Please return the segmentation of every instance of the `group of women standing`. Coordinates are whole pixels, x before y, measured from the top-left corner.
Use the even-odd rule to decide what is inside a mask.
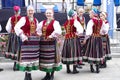
[[[90,18],[91,18],[87,25],[87,28],[83,26],[85,26],[83,15],[79,20],[79,18],[77,14],[74,10],[70,10],[68,13],[69,18],[64,24],[65,33],[63,47],[61,53],[61,55],[58,49],[58,43],[60,39],[59,39],[62,34],[61,26],[60,26],[59,22],[54,19],[54,13],[53,9],[47,9],[45,13],[45,15],[47,19],[42,21],[39,24],[38,21],[34,16],[34,9],[32,6],[28,6],[27,9],[27,16],[17,18],[17,16],[12,17],[7,21],[11,21],[9,23],[10,27],[6,26],[7,31],[11,34],[9,34],[8,46],[6,54],[6,56],[8,56],[7,54],[13,54],[9,57],[13,58],[15,55],[15,70],[18,70],[25,71],[25,76],[24,80],[32,80],[31,75],[31,71],[34,70],[40,70],[46,72],[46,73],[45,77],[41,80],[53,80],[55,71],[60,71],[62,68],[61,62],[66,65],[67,71],[65,72],[75,74],[80,72],[77,69],[78,64],[82,64],[83,61],[87,61],[90,65],[91,72],[94,72],[93,64],[97,65],[96,66],[96,72],[99,73],[99,65],[106,61],[106,57],[110,57],[110,49],[108,53],[108,47],[110,47],[108,43],[108,38],[107,31],[108,33],[108,28],[106,28],[105,23],[107,24],[107,21],[103,22],[104,21],[99,18],[98,17],[98,10],[94,8],[90,12]],[[17,5],[15,9],[16,13],[19,12],[20,9]],[[101,36],[102,34],[105,40],[105,42],[104,40],[105,45],[103,45],[103,41]],[[73,66],[73,71],[71,71],[70,67],[71,63]]]

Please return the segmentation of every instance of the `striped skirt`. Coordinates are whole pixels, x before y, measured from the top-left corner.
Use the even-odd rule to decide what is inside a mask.
[[[103,37],[102,35],[102,39],[103,43],[102,42],[103,47],[103,51],[105,55],[105,59],[108,60],[112,59],[111,58],[111,54],[110,45],[110,41],[108,35],[104,35]]]
[[[39,63],[39,69],[42,71],[47,72],[58,71],[62,69],[62,65],[60,63],[60,53],[58,51],[57,41],[55,39],[49,40],[41,39],[39,45],[40,43],[40,48]]]
[[[19,53],[20,53],[18,56],[18,61],[16,66],[18,70],[19,69],[21,71],[25,71],[38,70],[39,62],[39,44],[40,38],[36,36],[30,36],[27,42],[21,42],[21,45]]]
[[[94,64],[99,63],[104,59],[105,54],[104,56],[103,50],[102,41],[101,37],[96,37],[92,36],[87,40],[86,44],[87,42],[86,47],[86,49],[85,53],[83,57],[84,61],[88,61],[88,63],[96,63]]]
[[[78,62],[82,60],[81,48],[81,45],[79,39],[77,38],[72,38],[68,39],[65,39],[64,42],[62,52],[62,63],[65,64],[76,64],[74,63]]]
[[[18,53],[20,46],[20,38],[14,33],[10,33],[8,37],[7,47],[6,48],[5,57],[9,59],[16,60],[17,58]]]

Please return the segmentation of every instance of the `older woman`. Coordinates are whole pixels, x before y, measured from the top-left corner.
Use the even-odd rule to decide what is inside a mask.
[[[62,52],[62,63],[65,64],[66,64],[67,69],[67,73],[71,73],[70,66],[70,64],[73,64],[73,74],[79,73],[78,72],[76,68],[78,63],[78,62],[82,61],[81,47],[79,46],[81,46],[80,42],[78,38],[79,38],[79,36],[83,34],[83,28],[81,24],[77,21],[77,14],[74,10],[70,10],[68,14],[68,16],[71,18],[69,19],[64,23],[64,27],[66,32],[65,34],[65,38],[63,47]]]
[[[38,25],[38,22],[36,18],[34,18],[34,8],[32,6],[28,6],[27,9],[27,15],[26,17],[22,17],[16,25],[15,28],[14,28],[17,35],[18,36],[19,36],[21,40],[21,44],[19,45],[21,45],[19,53],[21,54],[19,55],[18,56],[18,62],[16,67],[20,70],[22,71],[26,71],[25,78],[25,80],[32,80],[30,71],[33,70],[37,70],[38,68],[39,54],[38,55],[39,51],[39,38],[36,33],[36,29]]]
[[[54,19],[54,13],[53,9],[47,9],[45,13],[45,15],[47,18],[47,19],[40,22],[38,27],[37,30],[37,34],[41,36],[40,43],[40,49],[39,64],[39,69],[42,71],[46,72],[46,76],[41,80],[53,80],[54,76],[54,72],[57,71],[61,70],[62,66],[60,64],[60,59],[59,61],[60,57],[59,54],[57,47],[58,49],[57,42],[59,41],[57,41],[62,32],[61,27],[59,23],[59,22]]]

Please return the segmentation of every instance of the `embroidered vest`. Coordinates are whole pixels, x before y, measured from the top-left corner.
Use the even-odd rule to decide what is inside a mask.
[[[23,31],[25,35],[30,36],[35,36],[36,34],[36,30],[37,22],[35,17],[33,20],[34,21],[30,21],[28,17],[25,17],[26,21],[25,25],[21,28]]]
[[[101,19],[100,20],[96,19],[92,18],[94,19],[92,19],[94,23],[93,27],[93,31],[92,35],[98,37],[100,36],[100,31],[102,24],[103,23]]]
[[[54,20],[52,20],[49,24],[45,23],[48,21],[46,20],[44,20],[43,23],[42,31],[42,35],[46,38],[50,35],[51,35],[51,34],[54,30],[53,26]]]
[[[74,24],[74,19],[70,20],[67,20],[64,25],[66,31],[65,38],[67,39],[76,37],[75,32],[76,34],[76,29],[73,24]]]

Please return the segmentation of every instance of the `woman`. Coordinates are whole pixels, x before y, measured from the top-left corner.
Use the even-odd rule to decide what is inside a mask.
[[[104,24],[102,28],[101,35],[102,35],[103,45],[104,51],[103,49],[105,56],[105,58],[101,64],[100,62],[100,68],[106,68],[107,66],[106,61],[111,59],[111,53],[110,46],[110,42],[108,32],[110,27],[108,22],[107,19],[107,14],[105,12],[101,12],[100,14],[100,18],[103,20]]]
[[[81,51],[82,55],[84,55],[84,50],[85,52],[83,41],[85,37],[86,27],[85,19],[84,14],[84,9],[82,8],[78,8],[77,15],[78,15],[77,18],[78,22],[79,21],[83,28],[84,29],[83,34],[84,35],[81,35],[79,39],[80,39],[81,47],[82,50]],[[79,62],[77,67],[80,68],[82,68],[81,65],[84,65],[83,62]]]
[[[78,62],[82,61],[81,47],[80,47],[81,45],[78,38],[83,34],[83,28],[81,24],[77,21],[77,14],[74,10],[70,10],[68,14],[68,15],[70,18],[64,23],[64,27],[66,32],[65,34],[65,38],[63,47],[62,52],[62,63],[65,64],[66,64],[67,69],[67,73],[71,73],[70,66],[70,64],[73,64],[73,74],[75,74],[79,72],[79,70],[78,72],[76,68],[78,63]]]
[[[37,34],[36,33],[36,29],[38,25],[38,22],[36,18],[34,18],[34,10],[33,6],[28,6],[27,9],[27,16],[21,18],[17,24],[16,23],[14,30],[15,28],[15,34],[16,32],[17,36],[19,36],[21,40],[20,43],[20,49],[19,54],[21,55],[18,55],[18,61],[16,66],[17,68],[18,69],[22,71],[26,71],[25,75],[25,79],[23,80],[32,80],[30,71],[35,70],[39,69],[38,68],[39,56],[39,40],[40,40]]]
[[[46,72],[46,76],[41,80],[53,80],[54,76],[54,72],[57,71],[61,70],[62,67],[60,63],[60,55],[57,48],[58,47],[57,44],[59,38],[59,34],[60,36],[62,32],[61,27],[59,23],[59,22],[54,19],[54,13],[52,9],[47,9],[45,13],[45,15],[47,18],[47,19],[40,22],[38,27],[37,29],[37,33],[40,37],[41,35],[40,44],[40,48],[39,63],[39,69],[42,71]]]
[[[8,21],[6,26],[6,30],[9,34],[7,46],[7,49],[5,55],[6,58],[11,58],[9,59],[16,60],[17,60],[18,51],[19,47],[19,38],[16,34],[14,30],[14,28],[16,24],[20,19],[21,18],[20,13],[20,7],[18,6],[14,6],[13,10],[14,8],[14,15],[10,17]],[[14,71],[18,69],[15,68],[16,65],[16,61],[14,63],[13,71],[14,69]]]
[[[103,49],[102,44],[101,33],[100,35],[101,28],[103,24],[102,20],[98,18],[100,17],[98,17],[99,11],[95,8],[93,8],[89,13],[90,18],[91,18],[88,23],[87,25],[86,34],[84,41],[86,48],[85,47],[86,51],[83,57],[83,58],[86,62],[87,60],[89,64],[90,62],[90,66],[91,72],[94,72],[93,64],[95,64],[96,68],[96,73],[99,73],[100,72],[99,68],[99,64],[104,58]]]

